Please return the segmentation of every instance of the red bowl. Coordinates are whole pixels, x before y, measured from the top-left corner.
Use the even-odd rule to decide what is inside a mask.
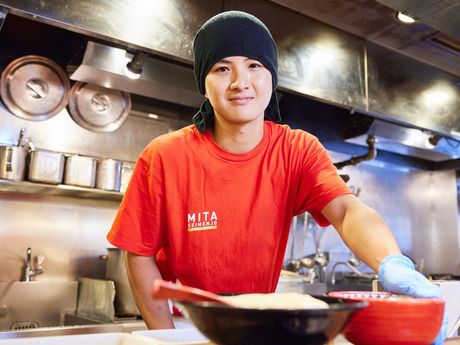
[[[329,292],[329,297],[341,298],[350,301],[368,301],[369,306],[356,312],[345,329],[344,334],[346,339],[356,345],[430,345],[436,337],[441,327],[444,310],[444,300],[435,298],[415,298],[383,292],[351,291]]]

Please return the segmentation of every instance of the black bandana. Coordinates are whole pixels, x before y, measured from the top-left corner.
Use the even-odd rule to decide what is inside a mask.
[[[238,11],[229,11],[218,14],[207,21],[198,31],[195,37],[193,46],[194,56],[194,73],[200,93],[205,94],[205,78],[212,66],[219,61],[230,56],[243,56],[260,61],[271,73],[273,93],[270,101],[265,111],[265,117],[276,122],[281,120],[275,89],[278,83],[277,64],[277,50],[276,45],[267,27],[257,18],[247,13]],[[204,133],[214,120],[214,111],[210,103],[207,99],[193,118],[193,122],[200,132]]]

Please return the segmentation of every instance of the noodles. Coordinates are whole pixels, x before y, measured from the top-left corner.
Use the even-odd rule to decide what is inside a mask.
[[[329,307],[327,303],[321,300],[306,294],[292,293],[282,293],[260,294],[245,294],[233,296],[227,296],[222,298],[235,305],[242,308],[265,309],[325,309]]]

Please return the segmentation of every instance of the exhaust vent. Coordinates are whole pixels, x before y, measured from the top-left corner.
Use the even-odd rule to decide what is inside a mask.
[[[459,158],[460,154],[459,150],[460,142],[454,139],[441,136],[431,132],[403,126],[375,119],[369,119],[360,123],[351,121],[344,130],[345,141],[363,146],[367,146],[367,139],[370,135],[377,139],[376,148],[382,150],[400,154],[403,155],[416,157],[430,161],[437,162]]]
[[[35,321],[24,321],[20,322],[14,322],[10,328],[12,330],[25,330],[39,328],[39,323]]]

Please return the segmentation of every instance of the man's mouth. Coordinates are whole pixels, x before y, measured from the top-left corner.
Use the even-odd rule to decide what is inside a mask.
[[[231,97],[228,99],[231,103],[239,105],[243,105],[248,103],[254,99],[254,97],[246,96],[234,96],[236,97]]]

